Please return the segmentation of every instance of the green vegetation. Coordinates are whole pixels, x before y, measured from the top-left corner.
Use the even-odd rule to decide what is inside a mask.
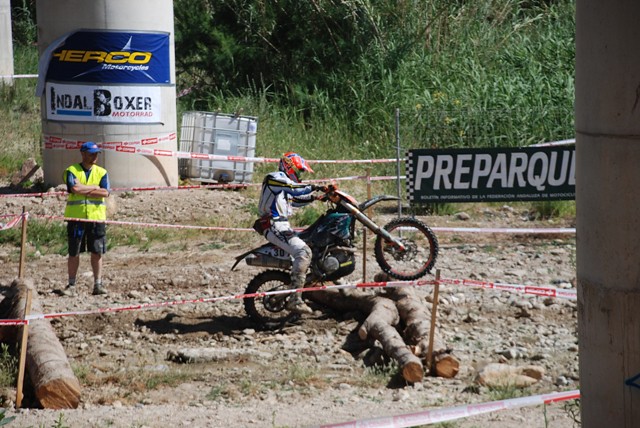
[[[9,417],[5,416],[6,411],[5,409],[1,409],[0,412],[0,426],[3,426],[8,424],[17,418],[14,416]]]
[[[353,0],[304,2],[288,0],[278,2],[203,0],[175,0],[177,80],[178,89],[191,88],[191,92],[180,99],[180,110],[237,111],[260,117],[259,154],[275,154],[294,147],[311,158],[332,153],[339,157],[394,157],[394,109],[401,110],[403,148],[432,147],[519,146],[573,136],[575,1],[517,0],[467,2],[438,0],[411,2]],[[35,73],[37,60],[33,4],[23,2],[13,8],[17,73]],[[31,90],[32,81],[19,80],[15,88],[2,88],[2,116],[31,111],[37,123],[38,103]]]
[[[274,157],[292,148],[310,159],[337,158],[396,158],[396,111],[399,115],[400,157],[410,148],[515,147],[573,137],[575,0],[481,0],[474,2],[438,0],[406,1],[331,0],[266,2],[259,0],[174,0],[177,89],[189,92],[178,100],[178,115],[190,110],[236,112],[259,117],[256,155]],[[39,100],[33,96],[35,79],[20,79],[12,86],[0,86],[0,178],[10,175],[31,155],[41,161]],[[36,73],[37,67],[33,2],[15,1],[12,8],[15,39],[15,73]],[[396,175],[395,164],[366,165],[315,165],[317,178],[362,174],[370,169],[372,175]],[[572,214],[573,203],[551,203],[534,208],[543,216]],[[259,178],[273,165],[257,164],[254,176]],[[395,194],[394,184],[386,181],[384,191]]]
[[[400,372],[400,369],[396,361],[393,360],[388,363],[380,365],[375,365],[365,368],[364,376],[362,376],[360,380],[363,385],[374,387],[382,387],[388,385],[392,378]]]
[[[490,387],[489,390],[489,396],[492,401],[497,401],[511,399],[526,396],[531,394],[527,389],[520,388],[515,385],[511,384],[506,384],[506,385]]]
[[[17,379],[18,363],[17,358],[11,354],[8,343],[0,343],[0,387],[15,387]]]

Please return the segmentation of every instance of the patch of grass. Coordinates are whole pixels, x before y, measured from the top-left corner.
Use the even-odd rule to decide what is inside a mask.
[[[86,380],[89,373],[89,370],[87,366],[81,365],[74,365],[72,368],[74,374],[78,380],[82,383]]]
[[[226,398],[228,395],[228,388],[226,384],[217,384],[212,387],[205,397],[207,399],[213,401],[217,401],[221,399]]]
[[[224,243],[220,242],[212,242],[204,244],[200,248],[205,251],[213,250],[217,250],[221,249],[225,247]]]
[[[286,375],[282,382],[283,384],[290,383],[298,384],[298,385],[310,383],[316,379],[318,372],[316,368],[309,366],[305,366],[297,364],[293,364],[287,368]]]
[[[498,247],[494,245],[484,245],[480,248],[482,248],[482,251],[489,254],[496,253],[498,249]]]
[[[381,387],[386,386],[399,371],[398,362],[392,361],[383,365],[375,365],[370,367],[366,367],[364,375],[359,380],[362,384],[362,386],[375,387]]]
[[[16,418],[15,416],[9,417],[8,418],[5,414],[6,409],[1,409],[0,412],[0,426],[2,426],[6,425],[10,423]]]
[[[542,201],[533,203],[532,207],[537,219],[562,218],[575,217],[576,211],[575,201]]]
[[[31,245],[42,254],[47,254],[51,253],[58,254],[66,254],[67,249],[66,234],[66,224],[54,221],[45,221],[34,219],[29,219],[27,225],[27,243]],[[0,244],[9,244],[19,248],[21,244],[21,228],[19,225],[11,229],[4,231],[0,236]]]
[[[326,207],[323,205],[318,204],[314,204],[303,208],[295,212],[291,220],[293,224],[300,226],[306,226],[310,225],[318,219],[325,211]]]
[[[520,388],[512,384],[505,384],[507,385],[495,386],[489,388],[489,396],[491,401],[496,401],[509,399],[522,397],[528,394],[526,389]]]
[[[146,390],[152,390],[157,389],[163,386],[175,387],[176,386],[191,378],[191,375],[181,372],[163,372],[161,373],[153,373],[145,375],[144,384]]]
[[[11,354],[9,345],[5,343],[0,343],[0,387],[14,387],[16,383],[17,379],[17,370],[18,362],[16,357]]]
[[[82,385],[97,387],[110,384],[118,387],[122,390],[114,394],[119,398],[131,397],[138,393],[144,393],[150,390],[154,390],[159,389],[165,386],[170,387],[174,387],[182,383],[187,382],[200,377],[202,373],[197,370],[190,370],[186,371],[178,370],[169,370],[160,372],[139,370],[132,370],[109,374],[104,376],[93,373],[82,367],[76,367],[73,372],[79,374],[78,378]],[[112,401],[113,397],[102,397],[99,401],[104,403],[108,403]]]
[[[64,419],[64,413],[60,413],[58,416],[58,417],[54,423],[51,428],[69,428],[69,426],[65,424]]]

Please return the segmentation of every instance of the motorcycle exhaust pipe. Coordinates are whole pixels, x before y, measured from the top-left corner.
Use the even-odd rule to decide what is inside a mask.
[[[261,267],[268,267],[282,269],[292,269],[292,260],[285,260],[261,254],[251,254],[245,258],[247,265]]]

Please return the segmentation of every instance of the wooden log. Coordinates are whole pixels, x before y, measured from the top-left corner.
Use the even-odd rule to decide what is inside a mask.
[[[389,288],[389,297],[395,301],[400,316],[404,323],[403,337],[412,348],[414,353],[423,360],[427,357],[431,325],[430,321],[431,311],[421,298],[417,294],[415,289],[410,287]],[[434,368],[432,374],[440,377],[451,378],[457,375],[460,363],[451,353],[451,349],[447,347],[441,335],[435,331],[433,336],[434,340],[430,367]]]
[[[395,327],[399,321],[399,315],[397,309],[391,300],[380,297],[376,301],[369,315],[359,329],[359,335],[361,339],[372,338],[377,340],[381,343],[386,354],[397,361],[401,369],[403,378],[409,382],[414,383],[422,380],[424,372],[421,360],[413,354]]]
[[[43,408],[48,409],[74,409],[78,407],[80,400],[80,385],[71,368],[64,350],[48,320],[32,320],[29,324],[27,353],[26,358],[26,368],[36,397]],[[0,313],[3,317],[13,319],[21,318],[25,305],[27,289],[31,289],[33,297],[31,306],[33,314],[42,313],[42,309],[37,298],[37,293],[30,280],[18,279],[14,280],[2,306],[9,309],[8,313]]]
[[[328,290],[326,291],[309,293],[312,300],[338,310],[358,310],[369,314],[361,326],[358,333],[361,339],[379,340],[386,354],[397,361],[401,369],[403,378],[409,382],[413,383],[423,380],[424,371],[421,360],[413,354],[395,327],[399,321],[399,315],[393,301],[381,295],[364,294],[359,290]]]

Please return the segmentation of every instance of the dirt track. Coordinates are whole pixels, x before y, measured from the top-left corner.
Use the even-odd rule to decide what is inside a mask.
[[[427,377],[421,384],[405,385],[390,370],[366,367],[375,358],[357,338],[358,316],[327,314],[321,311],[277,332],[257,331],[244,315],[241,300],[169,305],[143,310],[65,317],[52,321],[83,388],[81,409],[64,411],[20,410],[12,426],[50,426],[60,418],[70,427],[215,426],[300,427],[382,416],[577,388],[576,302],[461,287],[442,288],[438,327],[462,363],[461,373],[452,381]],[[66,258],[61,255],[30,256],[25,275],[36,282],[40,300],[46,312],[62,312],[237,295],[259,270],[243,264],[230,273],[233,257],[261,241],[249,232],[234,233],[209,231],[188,233],[165,242],[137,242],[112,248],[105,257],[104,279],[110,295],[92,296],[88,257],[83,256],[77,296],[61,297],[55,293],[66,284]],[[517,284],[553,285],[570,288],[575,276],[575,240],[573,236],[481,235],[437,233],[442,246],[437,266],[445,278],[476,279]],[[252,217],[249,207],[256,202],[251,191],[188,190],[114,195],[110,220],[167,224],[202,224],[247,227]],[[570,408],[558,403],[545,410],[541,407],[501,412],[454,422],[458,427],[574,426]],[[473,385],[476,369],[488,362],[505,362],[513,366],[536,364],[546,368],[544,380],[524,391],[494,391]],[[470,220],[462,221],[455,216],[420,217],[434,227],[569,227],[571,222],[530,222],[528,215],[506,207],[482,208],[469,207]],[[0,198],[0,212],[18,213],[24,204],[33,216],[60,215],[65,198],[49,197],[23,200]],[[219,361],[184,365],[168,358],[182,348],[218,350]],[[16,248],[0,247],[1,272],[0,285],[7,286],[17,273]],[[376,271],[374,259],[369,256],[367,277],[371,278]],[[362,272],[359,267],[350,280],[361,280]],[[5,392],[6,399],[13,399],[15,391]],[[427,298],[431,289],[420,290]]]

